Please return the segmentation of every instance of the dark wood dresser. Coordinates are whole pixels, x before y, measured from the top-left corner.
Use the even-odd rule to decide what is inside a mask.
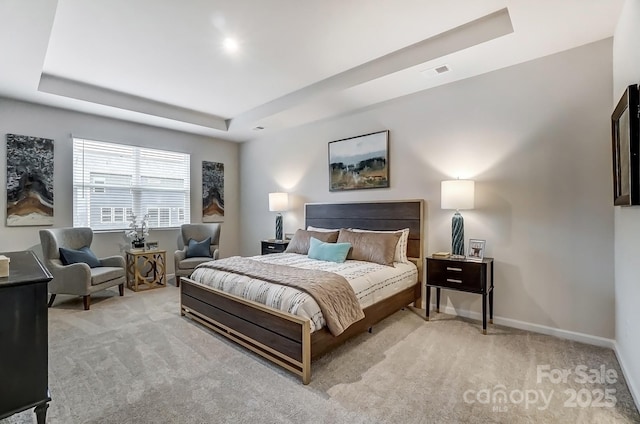
[[[48,332],[47,283],[53,278],[31,250],[20,252],[0,252],[10,259],[9,269],[10,273],[8,277],[0,277],[0,353],[0,419],[30,408],[35,408],[38,424],[44,424],[46,420],[46,412],[50,398],[48,387]]]

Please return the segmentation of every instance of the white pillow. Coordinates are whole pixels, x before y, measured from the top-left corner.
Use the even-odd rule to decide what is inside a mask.
[[[401,236],[397,243],[393,261],[403,263],[408,263],[407,251],[408,245],[408,240],[410,231],[409,227],[405,229],[392,231],[381,231],[358,229],[351,229],[351,231],[356,232],[363,232],[386,233],[393,233],[402,232]]]
[[[308,226],[306,230],[308,231],[325,232],[331,232],[340,231],[340,228],[336,229],[330,229],[318,227]]]

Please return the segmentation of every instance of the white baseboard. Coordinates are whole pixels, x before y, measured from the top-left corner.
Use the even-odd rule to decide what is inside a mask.
[[[526,322],[507,318],[502,318],[494,315],[493,323],[505,326],[534,332],[553,336],[561,338],[598,346],[614,349],[615,344],[614,340],[582,333]],[[481,321],[482,319],[482,314],[478,312],[458,309],[449,306],[440,308],[441,312]],[[435,303],[430,310],[435,311]]]
[[[626,382],[633,399],[637,408],[640,412],[640,392],[636,382],[627,377],[632,374],[630,374],[629,369],[626,365],[624,358],[619,351],[617,342],[614,342],[614,351],[619,363]]]

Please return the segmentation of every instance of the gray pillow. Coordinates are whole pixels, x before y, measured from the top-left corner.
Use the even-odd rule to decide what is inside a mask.
[[[285,252],[288,253],[295,253],[307,255],[310,247],[310,238],[313,237],[322,242],[335,243],[338,237],[339,231],[334,231],[330,232],[308,231],[298,229],[289,244]]]
[[[59,249],[60,255],[61,260],[64,265],[68,265],[76,263],[85,263],[92,268],[101,266],[101,262],[91,250],[87,245],[77,250],[60,247]]]
[[[391,233],[356,232],[344,229],[341,229],[337,240],[338,243],[351,243],[352,247],[346,259],[350,259],[377,263],[389,266],[393,266],[393,262],[397,244],[401,236],[401,232]]]
[[[186,258],[197,257],[212,257],[212,254],[210,248],[211,241],[211,237],[204,240],[199,242],[193,239],[189,239],[187,247]]]

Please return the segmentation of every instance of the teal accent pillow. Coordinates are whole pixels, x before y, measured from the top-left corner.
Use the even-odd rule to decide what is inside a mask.
[[[186,258],[194,257],[212,257],[212,254],[210,248],[211,241],[211,237],[199,242],[193,239],[189,239],[187,247]]]
[[[64,265],[69,265],[75,263],[85,263],[92,268],[101,266],[101,262],[91,250],[87,245],[77,250],[60,247],[59,249],[60,255],[61,260]]]
[[[329,243],[323,242],[311,236],[308,254],[308,258],[339,263],[343,263],[345,261],[351,247],[351,243]]]

